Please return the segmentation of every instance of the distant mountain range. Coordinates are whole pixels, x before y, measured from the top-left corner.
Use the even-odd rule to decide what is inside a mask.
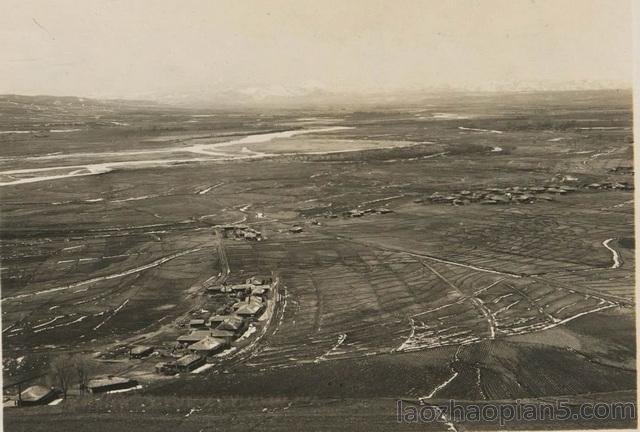
[[[206,90],[195,93],[188,92],[178,93],[154,93],[139,95],[144,99],[153,100],[171,105],[208,108],[215,107],[225,108],[274,107],[292,108],[301,107],[359,106],[413,104],[442,97],[469,95],[489,95],[497,93],[528,93],[625,89],[630,88],[621,82],[584,81],[567,83],[543,81],[545,82],[509,83],[492,83],[487,86],[495,90],[487,91],[481,88],[469,88],[461,89],[444,86],[429,88],[392,89],[373,91],[338,91],[325,89],[320,86],[274,86],[248,87],[222,91]]]
[[[162,109],[170,108],[220,109],[281,108],[285,109],[310,108],[397,106],[408,106],[419,105],[444,99],[451,101],[457,99],[494,97],[501,94],[514,96],[523,95],[544,97],[550,94],[575,92],[586,96],[611,92],[627,93],[631,90],[622,88],[582,89],[578,87],[559,90],[542,90],[531,88],[508,89],[492,92],[443,88],[371,92],[331,92],[320,88],[298,87],[250,87],[236,90],[195,93],[170,93],[134,95],[132,99],[102,99],[66,96],[39,95],[35,96],[17,95],[0,95],[0,107],[4,110],[23,108],[37,109],[37,106],[71,110],[76,109],[113,110],[151,108]]]

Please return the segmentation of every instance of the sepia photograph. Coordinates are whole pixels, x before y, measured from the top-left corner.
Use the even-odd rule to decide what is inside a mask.
[[[0,20],[0,283],[3,432],[443,431],[637,430],[637,389],[634,188],[634,106],[640,96],[636,83],[640,4],[631,0],[4,0]]]

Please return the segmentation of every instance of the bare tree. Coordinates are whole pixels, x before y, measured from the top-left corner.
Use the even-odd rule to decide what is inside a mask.
[[[92,368],[90,362],[81,354],[62,354],[52,359],[50,363],[50,375],[51,383],[62,390],[65,398],[69,389],[77,385],[81,393],[85,393]]]
[[[70,387],[71,387],[75,373],[71,356],[68,354],[63,354],[54,358],[50,363],[50,375],[54,384],[61,389],[65,398]]]
[[[83,355],[76,354],[71,357],[71,361],[73,365],[76,380],[81,394],[85,393],[87,389],[87,386],[91,370],[91,365]]]

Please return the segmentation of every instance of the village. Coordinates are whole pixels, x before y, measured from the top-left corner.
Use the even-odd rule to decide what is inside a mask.
[[[577,186],[564,184],[546,184],[542,186],[520,186],[487,188],[475,191],[463,190],[444,194],[436,192],[424,198],[418,198],[414,200],[415,204],[428,202],[436,204],[449,204],[454,206],[467,205],[473,203],[478,203],[484,205],[496,205],[513,203],[520,204],[530,204],[539,201],[553,201],[559,196],[582,191],[613,190],[630,191],[634,186],[626,182],[604,182],[600,183],[594,183]]]
[[[104,352],[96,353],[96,360],[126,365],[155,358],[163,359],[154,365],[152,372],[160,378],[166,378],[188,373],[200,373],[217,365],[239,347],[248,345],[259,324],[266,325],[273,310],[276,294],[277,280],[270,276],[255,275],[246,279],[244,283],[226,284],[204,284],[201,307],[191,313],[189,318],[177,323],[178,335],[173,341],[156,345],[136,344],[117,345]],[[14,396],[5,397],[2,405],[6,408],[17,406],[56,405],[70,394],[93,394],[126,392],[142,388],[138,380],[125,374],[105,374],[89,377],[80,370],[80,366],[70,361],[68,374],[60,373],[56,378],[66,377],[56,387],[40,384],[32,385],[22,391],[21,385]],[[236,238],[243,238],[245,230],[235,228],[228,230]]]

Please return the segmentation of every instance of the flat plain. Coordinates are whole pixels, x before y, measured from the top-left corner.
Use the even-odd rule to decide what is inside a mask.
[[[575,92],[433,96],[420,105],[265,112],[181,109],[152,104],[59,98],[4,96],[0,98],[0,178],[3,377],[6,397],[15,393],[17,383],[45,381],[51,359],[71,352],[87,359],[94,373],[135,377],[143,386],[137,392],[96,397],[73,395],[57,406],[4,410],[7,430],[70,430],[82,423],[97,431],[123,428],[193,430],[351,429],[430,428],[435,430],[497,428],[495,424],[451,424],[444,419],[427,425],[397,424],[395,406],[397,399],[433,404],[450,399],[469,401],[635,401],[636,375],[631,94],[625,91]],[[169,354],[185,322],[213,304],[205,289],[210,281],[238,282],[266,273],[279,280],[268,319],[236,349],[212,359],[212,367],[201,373],[167,377],[154,374],[154,364]],[[509,428],[635,427],[635,420],[513,424]],[[141,361],[117,357],[118,349],[140,342],[158,347],[157,356]],[[262,233],[261,242],[223,238],[219,226],[244,225]]]

